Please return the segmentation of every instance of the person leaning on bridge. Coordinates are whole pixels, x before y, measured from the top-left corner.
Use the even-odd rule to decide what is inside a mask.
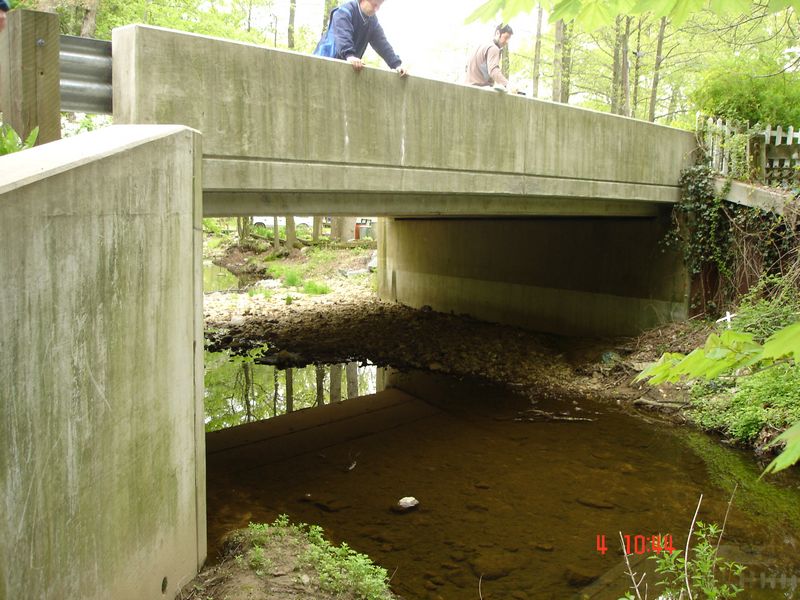
[[[402,77],[408,73],[401,65],[401,60],[388,41],[376,15],[384,0],[349,0],[331,11],[328,28],[314,51],[314,55],[336,58],[350,63],[357,72],[364,68],[362,58],[368,43],[381,56],[391,69],[396,70]]]
[[[509,24],[501,24],[496,27],[493,41],[479,46],[471,54],[466,67],[465,83],[477,86],[491,86],[497,84],[507,87],[509,82],[502,72],[500,65],[501,50],[506,47],[513,31]]]
[[[2,32],[5,27],[6,21],[6,13],[11,9],[7,1],[8,0],[0,0],[0,32]]]

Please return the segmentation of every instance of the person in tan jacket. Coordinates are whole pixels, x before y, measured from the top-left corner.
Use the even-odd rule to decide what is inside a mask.
[[[506,47],[510,38],[514,34],[509,24],[501,24],[496,27],[493,41],[478,46],[471,54],[466,67],[465,83],[477,86],[490,86],[498,84],[504,87],[508,87],[508,80],[501,70],[500,64],[501,50]]]

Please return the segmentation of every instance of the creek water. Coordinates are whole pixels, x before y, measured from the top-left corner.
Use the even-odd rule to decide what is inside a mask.
[[[359,436],[287,458],[264,457],[246,467],[208,462],[208,550],[212,560],[225,533],[251,522],[270,522],[283,513],[295,521],[320,524],[334,542],[344,541],[388,570],[393,590],[407,600],[504,600],[589,598],[617,600],[628,588],[618,533],[629,536],[635,570],[652,569],[652,536],[671,535],[675,547],[682,549],[701,493],[700,521],[722,523],[735,485],[737,489],[727,519],[720,553],[747,566],[745,573],[732,581],[745,588],[739,598],[798,598],[800,525],[800,480],[792,474],[759,481],[760,468],[748,454],[728,448],[706,435],[628,415],[615,406],[582,400],[529,399],[505,389],[474,382],[413,374],[395,375],[389,380],[433,408],[414,419],[365,427]],[[419,509],[402,514],[391,511],[393,504],[406,495],[419,499]]]

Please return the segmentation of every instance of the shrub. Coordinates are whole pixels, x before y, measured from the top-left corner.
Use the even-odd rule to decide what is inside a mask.
[[[698,87],[690,93],[690,98],[702,112],[715,116],[720,116],[740,121],[747,121],[751,124],[757,123],[779,125],[800,125],[800,73],[788,71],[777,75],[783,65],[761,59],[749,60],[736,57],[709,71]]]

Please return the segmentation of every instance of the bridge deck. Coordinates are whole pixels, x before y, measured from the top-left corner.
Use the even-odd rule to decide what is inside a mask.
[[[659,205],[676,201],[679,171],[691,163],[696,145],[693,134],[640,121],[549,102],[415,77],[400,79],[393,73],[369,68],[358,74],[343,62],[212,38],[137,25],[114,30],[114,117],[116,123],[181,123],[203,132],[205,214],[209,216],[282,213],[485,216],[540,215],[646,216],[655,214]]]

